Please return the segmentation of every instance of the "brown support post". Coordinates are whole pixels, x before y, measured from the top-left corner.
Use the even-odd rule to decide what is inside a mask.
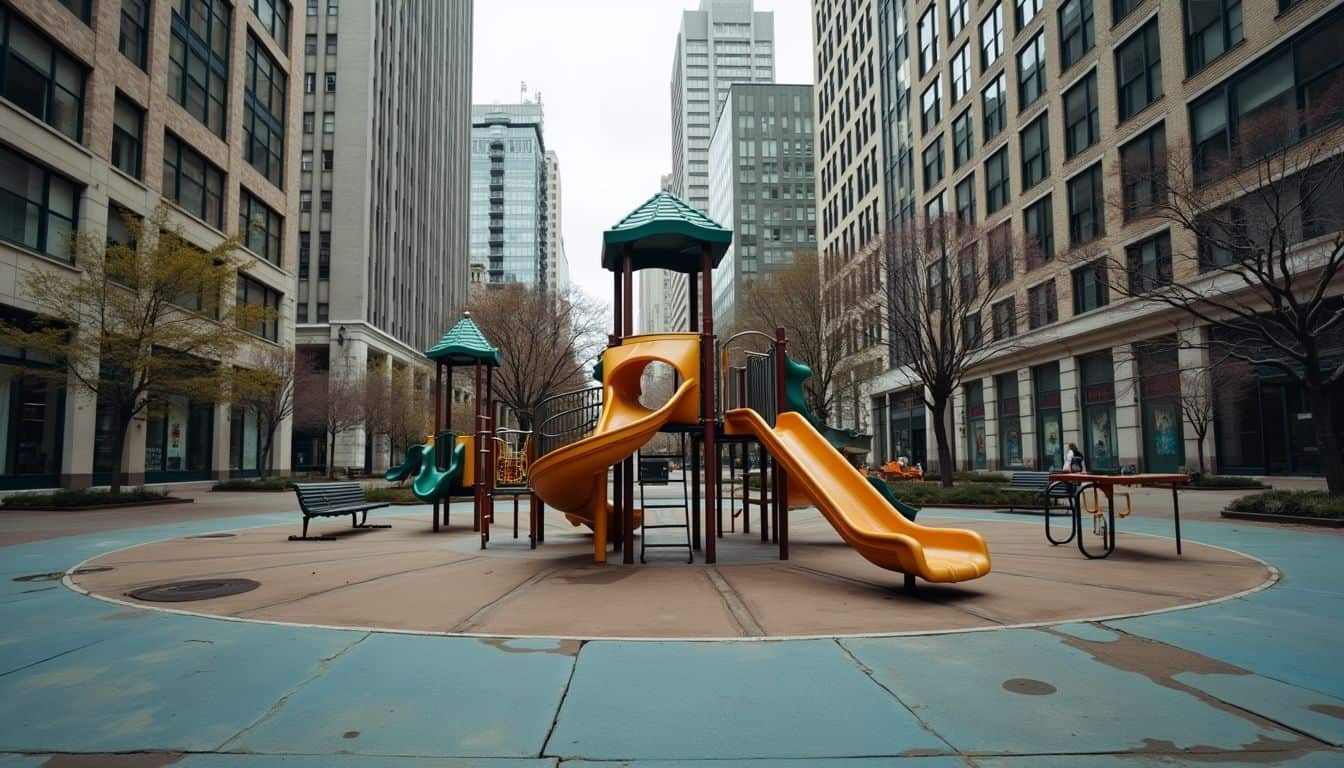
[[[435,393],[436,409],[442,407],[445,416],[443,428],[436,423],[435,431],[436,447],[439,432],[453,430],[452,404],[453,368],[450,364],[443,366],[445,373],[446,393],[443,386],[438,386]],[[442,505],[442,525],[445,530],[449,527],[451,501],[451,488],[449,495]],[[455,447],[455,442],[449,446],[449,458]],[[440,453],[436,449],[436,461]],[[438,507],[438,499],[435,503],[436,511]]]
[[[691,537],[694,550],[701,550],[700,510],[701,488],[700,450],[697,444],[698,438],[692,433],[690,441],[691,499]]]
[[[495,442],[492,438],[496,427],[496,416],[493,392],[493,366],[486,366],[486,387],[485,391],[486,419],[483,427],[486,470],[485,485],[485,495],[486,507],[482,513],[482,550],[490,539],[490,531],[493,521],[497,465]]]
[[[714,461],[714,467],[708,467],[705,476],[705,564],[716,563],[716,547],[717,529],[715,525],[715,516],[709,512],[717,506],[717,477],[721,468],[716,443],[715,363],[714,334],[712,315],[712,273],[713,267],[710,247],[706,242],[701,249],[701,346],[701,385],[703,396],[703,406],[704,454],[706,461]]]
[[[441,393],[443,389],[443,365],[436,360],[435,365],[436,370],[435,379],[434,404],[435,409],[434,422],[434,433],[436,441],[443,421]],[[433,503],[433,521],[432,530],[437,533],[440,529],[440,501],[436,498]],[[436,457],[440,450],[436,444]]]
[[[633,503],[634,493],[635,463],[633,454],[624,460],[622,495],[624,505],[621,510],[621,519],[620,542],[622,549],[622,563],[629,565],[634,564],[634,510]],[[631,245],[626,244],[623,254],[622,273],[623,295],[626,299],[622,307],[622,333],[624,337],[633,336],[634,329],[633,318],[634,307],[633,296],[633,266]]]
[[[778,519],[776,527],[779,541],[779,560],[789,560],[788,541],[788,511],[787,474],[777,461],[775,470],[776,476]],[[777,327],[775,333],[776,414],[782,413],[786,406],[786,354],[787,340],[784,327]]]
[[[750,506],[750,472],[751,442],[743,442],[741,445],[742,465],[743,525],[743,534],[749,534],[751,517]],[[737,397],[737,407],[746,407],[746,366],[735,370]],[[763,486],[760,492],[764,493]]]
[[[479,361],[474,366],[475,379],[474,386],[473,411],[475,415],[473,427],[474,432],[472,457],[469,459],[473,462],[474,472],[473,491],[474,497],[473,531],[478,532],[482,529],[483,497],[483,470],[481,456],[482,409],[483,405],[482,387],[483,385],[481,365]]]
[[[704,445],[697,449],[696,440],[693,436],[691,443],[692,453],[691,459],[692,465],[692,542],[695,550],[701,550],[701,493],[702,489],[701,458],[700,451]],[[688,330],[694,333],[697,329],[699,314],[698,308],[699,300],[697,272],[687,273],[688,307]],[[704,381],[703,370],[700,381]],[[703,416],[703,399],[702,395],[702,418]],[[703,355],[700,363],[703,367]]]

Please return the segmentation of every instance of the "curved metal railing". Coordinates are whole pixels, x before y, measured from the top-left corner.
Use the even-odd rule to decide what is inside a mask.
[[[537,458],[591,434],[600,416],[603,398],[603,386],[595,386],[557,394],[543,400],[537,407],[536,416]]]

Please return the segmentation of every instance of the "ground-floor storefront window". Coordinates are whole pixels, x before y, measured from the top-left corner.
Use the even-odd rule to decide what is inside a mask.
[[[964,385],[966,403],[967,465],[970,470],[987,469],[987,446],[984,395],[982,381],[977,381]]]
[[[36,376],[11,363],[17,361],[7,353],[14,351],[0,349],[0,471],[0,489],[40,488],[58,486],[61,466],[65,400],[65,388],[47,379]]]
[[[1180,403],[1181,389],[1179,358],[1174,337],[1138,346],[1137,352],[1140,381],[1140,401],[1142,416],[1144,467],[1147,472],[1176,473],[1184,464],[1182,412]]]
[[[1302,384],[1275,369],[1265,368],[1257,369],[1241,363],[1227,363],[1219,370],[1215,387],[1214,430],[1217,449],[1217,471],[1224,474],[1319,474],[1322,470],[1312,411]],[[1336,408],[1334,430],[1344,438],[1344,408]]]
[[[292,435],[291,464],[294,472],[323,472],[326,468],[327,442],[325,431],[296,429]]]
[[[1057,470],[1063,467],[1063,433],[1062,429],[1059,364],[1055,362],[1033,368],[1038,460],[1038,469],[1047,470]]]
[[[1079,357],[1082,383],[1083,421],[1085,443],[1082,447],[1089,469],[1115,471],[1119,469],[1115,415],[1114,367],[1110,350]]]
[[[998,435],[999,443],[999,462],[1001,467],[1019,469],[1024,467],[1021,428],[1019,392],[1016,371],[995,376],[995,390],[997,398]]]
[[[893,458],[907,457],[911,465],[925,466],[927,462],[927,445],[925,411],[923,402],[913,389],[891,394],[889,400],[891,454]]]
[[[208,479],[212,462],[214,404],[194,401],[184,396],[174,396],[161,406],[150,410],[146,424],[145,473],[147,482]]]
[[[261,436],[258,427],[258,422],[255,412],[249,409],[233,406],[230,415],[230,475],[234,477],[249,477],[258,475]]]
[[[873,450],[870,460],[873,465],[878,466],[893,458],[888,452],[887,432],[886,428],[889,424],[887,416],[887,400],[885,396],[873,398],[872,403],[874,434]]]

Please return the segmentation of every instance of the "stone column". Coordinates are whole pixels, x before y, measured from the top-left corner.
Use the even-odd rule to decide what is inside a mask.
[[[60,485],[65,488],[82,489],[91,486],[96,429],[96,416],[97,396],[80,383],[74,373],[68,373],[65,380],[66,395],[64,411]],[[91,373],[99,368],[99,361],[88,361],[88,369]],[[74,333],[87,332],[83,329],[74,329]]]
[[[1085,441],[1082,436],[1080,406],[1081,399],[1080,384],[1080,371],[1078,367],[1077,358],[1070,356],[1059,360],[1059,371],[1062,442],[1066,446],[1071,441],[1081,446]]]
[[[330,343],[330,376],[333,383],[343,376],[350,382],[359,382],[367,373],[368,346],[364,340],[347,335],[342,344],[339,335],[339,327],[333,326],[332,331],[333,337]],[[366,433],[362,423],[336,435],[333,466],[338,475],[347,467],[363,468]]]
[[[214,480],[227,480],[230,475],[231,413],[231,405],[227,403],[215,403],[212,409],[213,421],[212,455],[211,464],[212,469],[211,475]]]
[[[391,446],[390,437],[385,431],[373,436],[372,469],[375,473],[383,473],[389,468]],[[374,365],[374,369],[370,370],[369,376],[377,376],[381,379],[383,391],[389,400],[393,398],[392,387],[392,357],[390,353],[383,355]]]
[[[939,467],[939,474],[954,472],[963,468],[960,451],[965,449],[968,438],[966,430],[966,401],[964,389],[959,387],[953,394],[952,401],[948,410],[950,421],[948,425],[947,434],[952,443],[953,465],[950,469]],[[936,442],[935,451],[930,454],[930,464],[936,455]]]
[[[1034,384],[1031,368],[1021,368],[1016,373],[1018,384],[1018,394],[1020,414],[1020,425],[1022,445],[1022,457],[1023,465],[1027,467],[1037,467],[1037,443],[1035,430],[1036,424],[1034,402]]]
[[[1117,437],[1117,455],[1121,469],[1131,465],[1142,470],[1142,435],[1138,396],[1139,381],[1134,352],[1130,345],[1122,345],[1112,348],[1115,401],[1115,418]]]

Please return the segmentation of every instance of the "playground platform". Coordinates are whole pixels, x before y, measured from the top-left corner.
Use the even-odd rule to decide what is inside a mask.
[[[485,554],[467,528],[429,535],[425,509],[395,508],[378,518],[395,526],[326,542],[283,542],[298,517],[291,502],[283,511],[227,516],[227,507],[118,511],[124,527],[61,536],[59,512],[36,539],[0,549],[0,766],[726,766],[1164,766],[1178,764],[1313,766],[1344,765],[1344,675],[1336,651],[1344,635],[1343,538],[1333,533],[1208,521],[1191,514],[1185,556],[1176,562],[1167,519],[1135,515],[1119,533],[1122,548],[1107,561],[1088,562],[1074,549],[1045,544],[1037,517],[924,511],[933,520],[981,531],[994,549],[995,571],[976,582],[902,592],[896,575],[867,564],[812,513],[795,511],[792,558],[780,564],[756,536],[726,533],[718,565],[593,566],[581,534],[553,524],[538,554],[513,543],[500,523]],[[113,598],[146,580],[207,577],[252,578],[262,586],[241,596],[163,606],[215,616],[134,607],[79,593],[91,588]],[[62,576],[83,562],[114,569]],[[454,521],[466,520],[466,504],[453,506]],[[279,496],[254,503],[282,506]]]

